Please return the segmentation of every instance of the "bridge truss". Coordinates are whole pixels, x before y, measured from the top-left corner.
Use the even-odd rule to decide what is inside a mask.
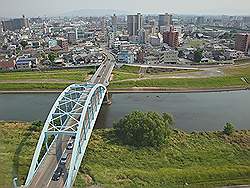
[[[36,148],[30,168],[26,181],[25,186],[29,187],[31,183],[39,168],[42,166],[51,147],[54,143],[56,145],[56,140],[60,137],[75,137],[71,158],[69,162],[69,166],[66,179],[63,186],[67,188],[72,187],[78,171],[94,126],[103,101],[107,90],[105,86],[101,84],[93,84],[88,83],[84,84],[75,84],[71,85],[64,90],[60,95],[54,104],[49,114],[45,123]],[[48,141],[48,137],[53,135],[54,139],[51,144]],[[43,154],[43,150],[44,146],[46,148],[46,152],[47,153]],[[41,161],[38,159],[42,157]]]

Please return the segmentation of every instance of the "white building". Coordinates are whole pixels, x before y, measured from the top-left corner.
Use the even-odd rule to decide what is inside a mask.
[[[31,69],[32,65],[32,61],[16,61],[16,65],[17,69],[21,70],[30,69]]]
[[[172,50],[169,50],[161,52],[159,60],[160,65],[161,64],[167,64],[171,63],[172,64],[176,64],[178,60],[178,51]]]
[[[244,57],[244,52],[234,50],[230,49],[226,49],[224,53],[224,54],[227,60],[228,59],[236,59]]]
[[[37,59],[38,58],[32,58],[30,54],[24,54],[24,55],[17,58],[16,61],[16,65],[17,69],[31,69],[31,68],[36,66],[38,62]]]
[[[117,58],[118,62],[123,63],[129,64],[133,64],[135,59],[135,58],[134,54],[130,51],[126,50],[119,52]]]
[[[149,41],[152,46],[159,46],[161,43],[160,38],[156,36],[150,36]]]

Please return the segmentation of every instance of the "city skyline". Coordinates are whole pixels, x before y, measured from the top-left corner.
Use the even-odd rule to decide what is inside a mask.
[[[222,0],[218,1],[214,0],[190,0],[185,2],[182,0],[171,1],[169,0],[156,0],[152,2],[140,0],[135,1],[129,0],[124,1],[108,0],[104,2],[99,0],[89,1],[74,0],[72,1],[61,0],[56,0],[52,1],[46,0],[34,3],[32,0],[19,1],[17,0],[11,0],[7,1],[1,2],[0,11],[0,17],[12,17],[19,16],[23,14],[30,16],[55,16],[64,14],[72,11],[76,11],[82,9],[104,9],[123,11],[129,13],[142,12],[140,13],[147,14],[149,13],[154,14],[167,12],[179,14],[187,14],[210,15],[214,14],[219,15],[225,14],[230,15],[249,15],[250,1],[244,0],[235,1],[233,0]]]

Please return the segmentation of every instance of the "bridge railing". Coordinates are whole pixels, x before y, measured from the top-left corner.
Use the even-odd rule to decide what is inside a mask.
[[[106,87],[100,84],[91,84],[74,84],[66,88],[60,95],[53,106],[50,112],[46,121],[38,142],[37,147],[35,151],[31,165],[25,185],[28,186],[31,182],[36,173],[43,161],[46,156],[49,149],[47,146],[46,137],[49,135],[54,135],[56,136],[61,135],[76,136],[75,142],[78,147],[82,148],[82,151],[85,150],[95,122],[105,95],[106,91]],[[68,187],[72,186],[74,180],[80,165],[84,152],[79,154],[78,152],[79,150],[74,146],[72,155],[72,159],[70,165],[70,169],[67,182]],[[41,151],[44,142],[45,142],[47,150],[43,157],[41,161],[38,161]],[[89,115],[87,120],[91,126],[87,129],[84,125],[86,120],[86,115]],[[83,142],[86,140],[80,140],[80,139],[84,133],[84,138],[86,138],[87,142]],[[95,116],[91,116],[94,122],[90,121],[90,112]]]

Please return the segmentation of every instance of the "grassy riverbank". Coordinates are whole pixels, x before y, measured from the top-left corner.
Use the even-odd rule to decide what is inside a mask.
[[[184,90],[187,89],[200,89],[233,88],[245,88],[250,87],[250,66],[249,64],[247,65],[238,66],[232,67],[220,68],[219,70],[225,74],[225,75],[220,77],[200,78],[162,78],[154,79],[156,78],[148,79],[136,80],[132,80],[116,82],[111,83],[110,88],[114,89],[118,88],[125,88],[127,89],[137,87],[143,88],[152,87],[166,88],[173,89],[177,89],[179,88]],[[249,83],[247,83],[240,78],[245,78],[247,79]]]
[[[220,68],[217,70],[223,72],[224,76],[201,78],[170,78],[167,76],[174,76],[176,73],[159,73],[159,75],[144,75],[140,80],[139,67],[125,66],[120,69],[115,69],[113,72],[112,80],[110,84],[110,89],[128,89],[126,90],[137,88],[150,88],[177,89],[185,91],[185,89],[192,89],[196,90],[209,89],[221,89],[240,88],[244,89],[250,87],[250,64],[232,67]],[[0,76],[0,91],[37,90],[62,90],[70,84],[77,82],[82,82],[90,77],[91,73],[93,73],[93,69],[79,69],[75,70],[63,70],[39,72],[23,72],[1,73]],[[189,70],[182,73],[184,74],[188,74]],[[248,82],[242,80],[244,77]],[[177,70],[176,74],[181,74]]]
[[[223,185],[240,184],[250,184],[250,131],[240,131],[236,132],[231,136],[226,136],[219,132],[212,132],[194,133],[190,134],[180,131],[174,131],[171,136],[170,142],[160,149],[144,148],[140,149],[122,145],[118,143],[112,129],[100,129],[93,132],[87,151],[76,180],[75,187],[82,187],[85,185],[99,185],[103,187],[183,187],[183,184],[188,184],[188,187],[211,187]],[[39,132],[30,132],[30,123],[14,123],[0,122],[0,141],[1,145],[0,150],[0,187],[11,187],[12,177],[18,174],[20,182],[23,182],[27,173],[39,134]]]

